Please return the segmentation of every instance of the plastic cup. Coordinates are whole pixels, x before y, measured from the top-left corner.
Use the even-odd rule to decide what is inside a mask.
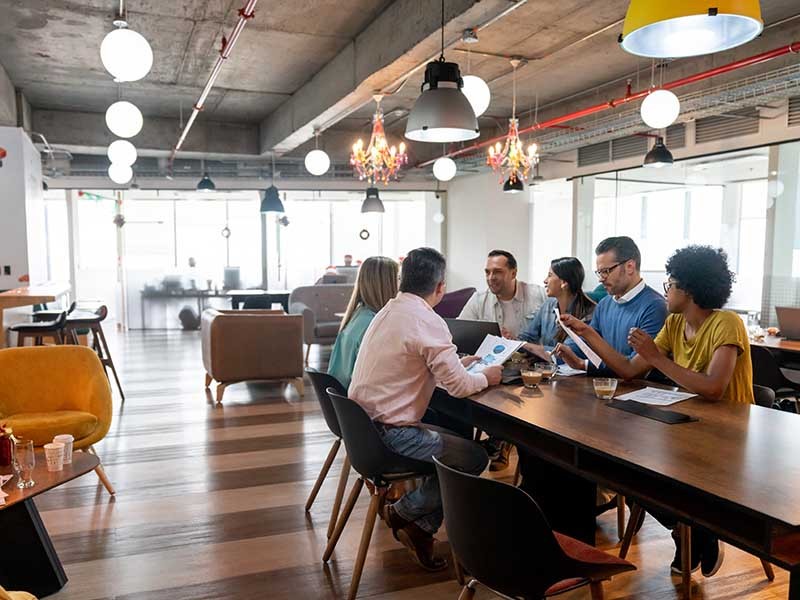
[[[47,465],[47,470],[50,472],[55,472],[63,470],[64,444],[60,443],[50,443],[44,445],[45,456]]]
[[[53,437],[53,443],[61,443],[64,445],[64,449],[63,464],[72,464],[72,458],[74,437],[69,434],[61,434]]]
[[[618,384],[618,380],[613,378],[593,378],[593,384],[594,390],[598,399],[609,400],[613,398]]]

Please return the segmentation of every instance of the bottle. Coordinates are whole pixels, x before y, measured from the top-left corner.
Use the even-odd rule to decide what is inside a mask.
[[[11,465],[12,461],[13,448],[12,437],[12,429],[4,424],[0,426],[0,467],[6,467]]]

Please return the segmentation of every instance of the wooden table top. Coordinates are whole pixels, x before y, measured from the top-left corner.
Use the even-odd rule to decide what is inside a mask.
[[[749,342],[753,345],[790,352],[800,353],[800,341],[794,340],[788,340],[788,339],[775,336],[765,336],[763,340],[758,342],[754,341]]]
[[[548,384],[539,384],[539,390],[527,390],[521,386],[494,386],[472,397],[474,402],[595,452],[727,500],[792,528],[800,527],[800,469],[800,416],[752,405],[714,403],[697,397],[666,408],[698,417],[700,421],[675,425],[667,424],[606,406],[604,401],[595,398],[590,377],[559,377]],[[662,387],[648,382],[620,382],[616,396],[645,386]]]
[[[228,290],[225,295],[232,296],[259,296],[268,295],[275,296],[284,295],[288,296],[291,291],[289,290],[273,290],[252,289],[248,290]]]
[[[70,289],[69,283],[49,283],[46,284],[22,287],[0,292],[0,309],[38,304],[42,304],[53,301],[58,297],[68,292]]]
[[[5,504],[0,506],[1,510],[51,489],[85,474],[91,471],[101,463],[95,455],[85,452],[74,452],[72,464],[64,465],[62,472],[48,472],[46,465],[46,461],[43,450],[37,450],[33,478],[35,485],[30,488],[21,489],[16,487],[17,480],[16,476],[4,485],[2,489],[8,495],[5,499]],[[13,472],[12,467],[0,467],[0,474],[9,474]]]

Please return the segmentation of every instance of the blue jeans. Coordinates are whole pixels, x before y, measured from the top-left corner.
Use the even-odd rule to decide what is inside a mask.
[[[426,424],[421,424],[416,426],[398,427],[377,427],[384,442],[395,452],[403,456],[431,463],[433,456],[450,467],[478,476],[487,467],[488,457],[484,449],[477,443],[454,434],[446,429]],[[440,528],[443,519],[442,504],[437,477],[435,473],[424,478],[421,485],[398,500],[393,506],[398,515],[405,520],[413,522],[426,532],[433,534]]]

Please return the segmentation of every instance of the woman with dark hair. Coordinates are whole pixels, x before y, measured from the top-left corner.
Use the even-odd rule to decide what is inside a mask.
[[[557,323],[554,308],[558,308],[561,314],[570,314],[579,320],[589,321],[596,305],[582,290],[585,274],[581,261],[574,257],[563,257],[552,260],[547,276],[544,281],[545,291],[548,298],[535,314],[528,327],[520,334],[518,339],[526,342],[523,347],[527,351],[547,361],[551,360],[549,352],[559,343],[565,341],[566,333]]]

